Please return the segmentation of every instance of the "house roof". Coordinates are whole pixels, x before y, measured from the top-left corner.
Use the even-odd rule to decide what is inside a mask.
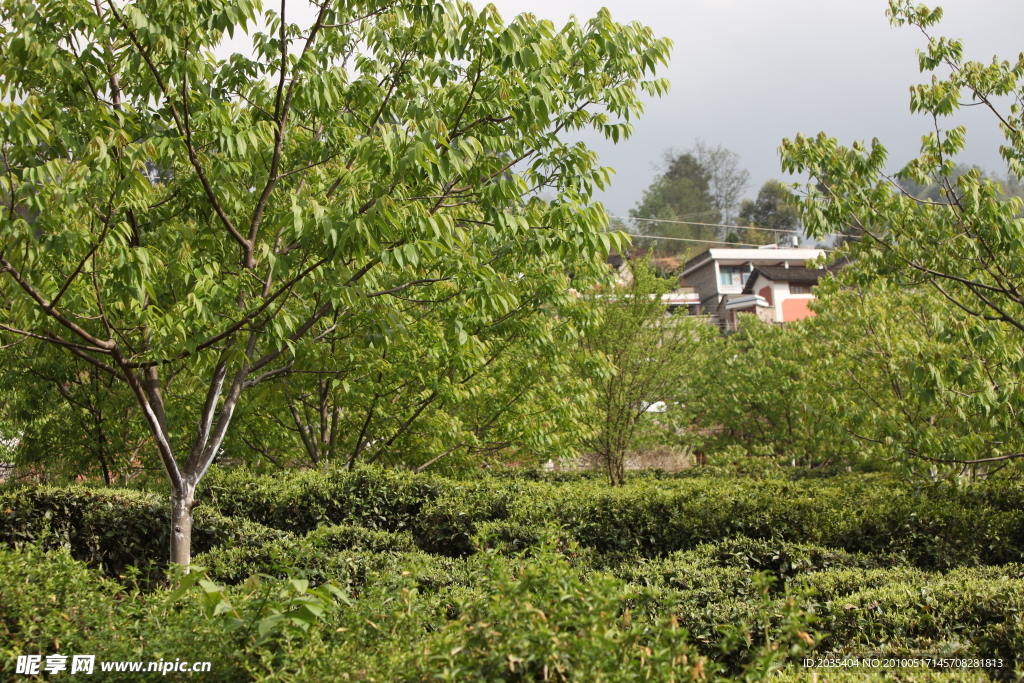
[[[763,262],[775,263],[813,260],[824,254],[824,250],[807,248],[776,248],[771,244],[772,248],[715,248],[707,249],[688,261],[683,268],[683,277],[713,261],[731,261],[737,263],[751,262],[752,263]]]
[[[612,253],[607,256],[606,262],[607,264],[612,266],[616,271],[628,260],[620,254],[616,253]]]
[[[750,275],[742,293],[753,294],[755,282],[759,274],[771,281],[788,282],[802,284],[816,284],[822,277],[834,271],[830,268],[810,269],[803,267],[755,266]]]

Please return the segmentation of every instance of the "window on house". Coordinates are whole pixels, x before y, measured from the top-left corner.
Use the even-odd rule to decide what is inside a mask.
[[[740,266],[720,266],[719,268],[721,285],[745,285],[751,271],[750,267]]]
[[[791,294],[810,294],[810,285],[806,284],[799,284],[790,282],[789,285],[789,290]]]

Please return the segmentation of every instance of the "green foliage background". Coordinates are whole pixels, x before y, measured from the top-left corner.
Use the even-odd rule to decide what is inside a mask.
[[[912,655],[1003,658],[1005,666],[943,673],[903,670],[907,681],[1005,680],[1019,674],[1024,593],[1024,523],[1021,486],[1003,482],[915,487],[889,475],[840,474],[822,478],[818,469],[783,466],[764,458],[757,473],[741,473],[747,461],[716,455],[700,473],[649,474],[614,489],[589,476],[523,471],[456,479],[379,470],[307,472],[298,477],[243,476],[239,470],[211,472],[210,498],[196,511],[208,549],[195,560],[204,569],[165,584],[147,566],[166,563],[160,539],[147,531],[166,529],[158,495],[88,490],[11,488],[0,493],[0,577],[1,667],[12,667],[14,654],[89,651],[103,660],[205,659],[214,662],[211,680],[535,680],[583,681],[803,680],[797,662],[805,656]]]

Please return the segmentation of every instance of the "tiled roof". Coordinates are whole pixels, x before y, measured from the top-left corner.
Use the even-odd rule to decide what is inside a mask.
[[[617,271],[626,261],[626,257],[625,259],[621,254],[616,253],[612,253],[607,257],[606,262],[610,265]]]
[[[706,259],[710,254],[711,249],[710,248],[699,253],[695,256],[687,261],[684,265],[684,269],[686,269],[693,265],[697,264],[699,262]]]
[[[759,273],[770,281],[787,282],[802,284],[815,284],[823,277],[833,271],[829,269],[810,269],[802,267],[793,267],[787,268],[779,266],[755,266],[748,279],[743,293],[752,293],[755,281]]]

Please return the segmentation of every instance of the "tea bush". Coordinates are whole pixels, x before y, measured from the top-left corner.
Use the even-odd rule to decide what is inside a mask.
[[[410,532],[389,532],[363,528],[358,526],[327,525],[318,528],[309,533],[304,540],[306,545],[313,549],[329,551],[356,550],[378,552],[412,552],[417,548]]]
[[[143,593],[132,580],[130,570],[126,582],[111,581],[71,556],[66,547],[47,550],[38,543],[24,545],[18,550],[0,547],[0,680],[16,680],[14,669],[17,655],[94,654],[98,661],[152,661],[185,657],[193,661],[209,661],[215,664],[203,680],[231,683],[239,680],[238,673],[243,663],[222,623],[205,618],[200,611],[169,604],[165,592]],[[90,681],[159,680],[160,674],[102,673],[97,665]]]
[[[731,465],[709,477],[648,472],[613,490],[585,473],[504,472],[447,479],[373,469],[293,472],[288,476],[214,470],[196,512],[195,563],[205,567],[206,588],[173,603],[160,579],[167,546],[167,500],[158,492],[72,487],[0,487],[0,642],[10,642],[6,655],[94,650],[113,660],[200,652],[224,666],[211,680],[436,680],[534,680],[547,674],[551,680],[687,680],[696,672],[726,680],[809,680],[801,670],[773,671],[799,653],[852,655],[868,652],[893,656],[923,652],[1004,658],[1006,665],[962,680],[1011,679],[1022,668],[1024,593],[1022,486],[1011,483],[917,485],[882,474],[843,474],[831,477],[794,476],[766,459],[752,476],[738,477]],[[280,623],[292,603],[309,599],[315,608],[299,626],[274,626],[261,635],[256,623]],[[960,681],[954,674],[901,670],[896,681]],[[209,614],[211,595],[249,625],[243,630]],[[316,602],[331,585],[343,592],[336,605]],[[821,671],[820,682],[844,674]]]
[[[871,654],[881,657],[933,656],[1002,658],[1004,676],[1023,664],[1021,607],[1024,596],[1021,565],[961,568],[945,574],[929,573],[907,565],[888,568],[840,567],[817,571],[807,568],[785,583],[778,581],[768,593],[769,603],[759,603],[755,572],[743,562],[725,566],[695,559],[700,554],[721,556],[733,549],[727,543],[659,560],[644,561],[619,573],[626,579],[660,589],[662,609],[673,611],[703,654],[719,653],[725,640],[724,625],[751,623],[751,638],[764,638],[765,624],[776,624],[786,600],[783,589],[801,597],[803,606],[813,615],[813,626],[824,635],[816,638],[815,656],[862,657]],[[735,663],[728,657],[719,657],[725,665]]]
[[[459,603],[460,616],[433,637],[411,664],[412,680],[436,679],[468,682],[488,680],[521,681],[683,681],[712,676],[717,666],[699,655],[687,641],[687,633],[668,615],[646,619],[642,609],[649,596],[631,591],[623,583],[605,575],[594,575],[585,581],[559,556],[544,552],[542,561],[510,566],[491,557],[479,587],[481,592]]]
[[[246,518],[274,528],[305,534],[322,525],[348,523],[371,529],[394,531],[409,528],[425,503],[436,498],[445,485],[443,481],[432,476],[374,468],[366,468],[351,472],[344,469],[288,471],[254,477],[248,470],[212,468],[204,481],[202,497],[227,516]]]
[[[166,562],[169,545],[169,500],[157,494],[123,489],[93,489],[82,486],[14,488],[0,492],[0,544],[14,546],[40,541],[47,548],[66,547],[74,558],[102,568],[108,575],[117,576],[125,573],[129,567],[150,566],[150,574]],[[193,547],[197,553],[224,544],[243,546],[259,545],[284,535],[281,531],[261,525],[246,518],[225,516],[215,509],[201,506],[194,512]]]
[[[418,551],[398,554],[367,551],[339,551],[312,548],[306,543],[289,539],[270,543],[258,548],[219,548],[197,556],[194,561],[202,566],[208,567],[212,579],[237,586],[256,574],[268,574],[283,578],[290,571],[318,585],[328,580],[336,580],[355,589],[364,585],[370,573],[385,574],[403,570],[403,562],[429,566],[444,558],[437,558]],[[450,579],[458,574],[455,564],[446,566],[445,576]],[[431,586],[437,582],[428,580]]]
[[[212,470],[198,508],[194,542],[197,553],[222,545],[258,545],[289,532],[302,537],[323,526],[354,526],[370,530],[408,532],[418,548],[432,554],[463,558],[488,545],[481,532],[511,553],[538,543],[537,528],[551,524],[563,528],[568,537],[604,557],[660,557],[733,538],[814,545],[873,556],[900,555],[916,566],[930,570],[1012,562],[1024,557],[1024,494],[1020,485],[1000,483],[917,486],[882,475],[848,475],[820,479],[642,476],[615,490],[584,476],[544,482],[544,476],[476,476],[456,481],[368,468],[354,472],[331,470],[257,476],[243,470]],[[17,543],[46,534],[71,548],[73,556],[103,566],[115,576],[127,565],[163,559],[167,545],[167,503],[156,493],[77,487],[0,490],[0,542]]]
[[[925,582],[893,581],[881,586],[865,588],[822,604],[819,610],[825,630],[831,634],[822,647],[842,651],[873,651],[883,644],[887,653],[930,653],[950,657],[996,657],[1015,665],[1020,664],[1024,645],[1024,567],[1018,565],[994,573],[991,568],[961,568],[944,575],[932,576]]]

